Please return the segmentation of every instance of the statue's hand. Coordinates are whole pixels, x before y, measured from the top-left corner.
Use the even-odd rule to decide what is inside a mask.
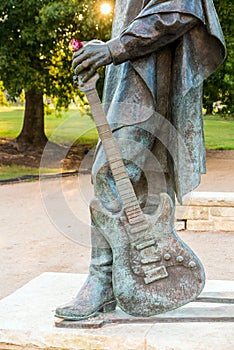
[[[112,59],[110,51],[107,44],[101,41],[97,40],[92,40],[84,45],[84,46],[73,54],[73,60],[72,65],[75,75],[79,75],[83,70],[82,77],[82,81],[84,82],[88,81],[91,76],[95,74],[96,70],[101,66],[107,65],[112,63]]]

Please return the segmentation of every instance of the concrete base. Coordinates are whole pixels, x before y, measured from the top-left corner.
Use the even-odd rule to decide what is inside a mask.
[[[205,323],[201,322],[171,323],[110,324],[98,329],[79,329],[55,328],[54,323],[54,311],[56,307],[67,302],[74,296],[85,280],[86,275],[58,273],[44,273],[4,299],[0,300],[0,349],[14,350],[18,349],[31,350],[38,349],[51,350],[113,350],[117,349],[126,350],[228,350],[234,350],[234,322],[213,322]],[[163,316],[182,316],[192,317],[196,316],[229,317],[234,316],[234,304],[191,303]],[[234,281],[207,281],[203,296],[227,296],[233,297],[234,291]]]

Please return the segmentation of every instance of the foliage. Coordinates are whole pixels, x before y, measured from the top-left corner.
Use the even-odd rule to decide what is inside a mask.
[[[88,0],[84,1],[72,0],[1,0],[0,5],[0,78],[3,82],[5,87],[12,98],[19,96],[22,90],[32,90],[36,92],[41,92],[54,99],[57,108],[67,107],[71,100],[76,100],[77,91],[73,89],[71,63],[72,54],[69,44],[70,40],[75,38],[85,42],[94,38],[102,40],[108,40],[110,36],[112,15],[106,16],[100,15],[100,6],[103,0]],[[233,0],[214,0],[215,5],[219,16],[226,40],[228,53],[225,63],[204,84],[204,105],[208,113],[213,112],[213,102],[221,100],[221,105],[226,105],[222,113],[234,113],[234,99],[233,76],[234,48],[233,27],[234,5]],[[98,83],[99,94],[102,90],[104,73],[104,68],[100,69],[101,77]],[[114,6],[114,0],[108,0],[108,2]],[[79,96],[83,98],[83,94],[79,92]],[[85,100],[82,101],[87,106]]]
[[[8,106],[8,103],[4,93],[4,87],[2,81],[0,81],[0,106]]]
[[[215,112],[213,108],[213,102],[220,101],[221,106],[226,106],[222,109],[217,109],[216,112],[224,114],[234,114],[234,39],[233,35],[234,29],[234,5],[233,0],[214,0],[214,2],[225,37],[227,48],[227,57],[223,65],[205,82],[204,87],[204,105],[207,110],[207,113]]]
[[[69,0],[1,0],[0,5],[0,39],[1,43],[0,54],[0,78],[8,92],[13,98],[20,95],[23,88],[26,91],[31,90],[52,97],[56,96],[57,107],[68,106],[69,101],[74,97],[74,90],[72,80],[71,62],[72,54],[69,43],[72,38],[76,38],[82,41],[95,38],[105,40],[109,38],[111,26],[111,16],[104,18],[99,14],[100,1],[90,0],[83,1]]]

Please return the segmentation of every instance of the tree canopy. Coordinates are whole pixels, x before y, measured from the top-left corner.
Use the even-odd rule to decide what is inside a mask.
[[[105,40],[109,38],[111,27],[111,16],[102,17],[100,13],[101,0],[88,0],[84,1],[70,0],[1,0],[0,7],[0,39],[1,43],[0,54],[0,77],[10,97],[17,97],[24,89],[26,100],[24,122],[22,130],[16,140],[19,148],[24,149],[30,146],[36,148],[45,146],[47,140],[44,130],[44,116],[43,95],[45,94],[50,97],[57,97],[56,102],[57,107],[66,107],[77,92],[73,87],[71,64],[72,53],[69,43],[71,39],[88,40],[95,38]]]
[[[1,43],[0,56],[0,76],[4,83],[5,88],[11,96],[17,96],[23,89],[38,92],[42,92],[50,96],[57,96],[59,105],[67,104],[73,94],[71,63],[71,49],[69,49],[69,43],[71,39],[75,37],[82,41],[97,38],[102,40],[106,40],[110,37],[111,23],[111,16],[102,17],[100,13],[100,9],[101,1],[89,0],[84,1],[66,0],[55,1],[51,0],[1,0],[0,9],[0,39]]]
[[[111,28],[111,15],[107,16],[100,15],[100,7],[103,2],[102,0],[88,0],[84,1],[70,0],[0,0],[0,39],[1,43],[0,54],[0,78],[8,92],[13,97],[19,95],[22,90],[45,94],[51,97],[56,96],[58,107],[67,105],[74,96],[74,91],[72,81],[71,60],[72,54],[68,44],[72,38],[87,41],[95,38],[103,40],[109,40]],[[227,43],[228,53],[227,59],[220,69],[207,80],[204,87],[204,106],[211,112],[213,102],[220,100],[222,104],[227,105],[226,111],[233,112],[234,105],[233,78],[233,61],[234,55],[233,22],[234,7],[233,0],[214,0]],[[107,1],[114,6],[114,0]]]

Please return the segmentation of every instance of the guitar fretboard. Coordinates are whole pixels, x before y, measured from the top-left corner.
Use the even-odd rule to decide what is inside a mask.
[[[117,141],[114,137],[111,130],[101,105],[101,103],[95,87],[94,85],[93,88],[89,87],[89,89],[83,89],[91,106],[93,117],[97,127],[99,136],[106,155],[107,160],[111,169],[113,177],[115,181],[118,192],[122,201],[125,213],[129,223],[134,226],[131,228],[132,233],[137,233],[145,230],[148,226],[138,201],[133,187],[126,170],[121,154]]]

